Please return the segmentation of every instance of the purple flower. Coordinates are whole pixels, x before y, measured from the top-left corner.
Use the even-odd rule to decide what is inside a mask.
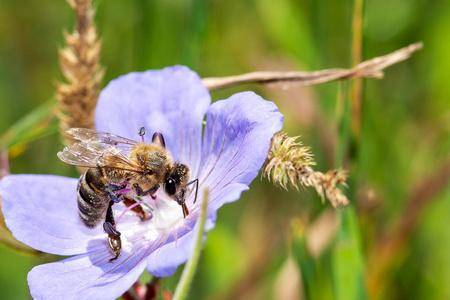
[[[48,175],[9,175],[0,182],[0,193],[3,198],[3,212],[7,225],[16,239],[40,251],[73,257],[58,262],[41,265],[32,269],[28,275],[28,279],[31,295],[38,299],[114,299],[126,292],[146,268],[154,276],[171,276],[178,266],[188,260],[192,252],[196,226],[205,187],[209,190],[206,232],[214,227],[217,211],[223,204],[238,200],[240,195],[257,175],[267,155],[272,136],[281,129],[283,116],[279,113],[276,105],[251,92],[235,94],[226,100],[218,101],[211,105],[210,96],[197,74],[184,67],[178,66],[160,70],[129,74],[112,81],[101,93],[96,112],[96,129],[139,141],[138,130],[144,125],[149,136],[158,131],[164,135],[166,146],[176,161],[186,164],[191,170],[191,179],[199,178],[198,200],[194,205],[194,193],[189,193],[185,201],[191,213],[184,219],[180,206],[160,189],[154,202],[153,219],[142,222],[135,214],[128,212],[118,221],[117,228],[122,234],[122,254],[116,261],[108,263],[113,256],[109,248],[107,236],[101,225],[94,228],[87,228],[79,218],[77,210],[77,179]],[[126,208],[121,202],[113,206],[116,221]],[[202,139],[202,122],[206,112],[206,123]]]

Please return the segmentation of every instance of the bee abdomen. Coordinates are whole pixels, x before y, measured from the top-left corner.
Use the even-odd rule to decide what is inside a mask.
[[[97,169],[89,169],[85,174],[81,176],[78,184],[77,193],[78,212],[81,219],[87,227],[93,227],[97,225],[99,221],[104,220],[105,216],[106,210],[110,201],[109,196],[99,189],[95,187],[95,181],[93,185],[90,178],[95,178],[100,174],[95,174],[101,172]]]

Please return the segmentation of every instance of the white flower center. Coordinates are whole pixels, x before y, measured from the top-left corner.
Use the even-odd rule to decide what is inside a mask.
[[[117,229],[122,233],[121,237],[123,246],[137,240],[142,239],[153,241],[163,236],[167,236],[176,230],[181,225],[183,220],[184,220],[181,206],[175,201],[163,193],[158,191],[156,194],[157,198],[156,200],[151,199],[151,197],[145,197],[146,204],[140,204],[148,211],[150,206],[153,217],[149,220],[145,221],[141,221],[137,215],[132,211],[127,211],[121,219],[116,218],[117,224]],[[115,211],[118,216],[126,209],[125,206],[119,204],[122,209]]]
[[[153,210],[153,218],[149,221],[153,223],[157,230],[167,230],[173,228],[183,219],[183,215],[181,206],[175,201],[171,199],[157,199],[159,200],[155,206],[155,210]]]

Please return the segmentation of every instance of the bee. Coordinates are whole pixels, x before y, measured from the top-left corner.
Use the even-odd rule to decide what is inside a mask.
[[[181,206],[184,218],[190,213],[185,202],[185,198],[189,185],[196,184],[194,204],[197,198],[198,186],[198,178],[189,182],[190,171],[187,166],[178,162],[174,162],[170,153],[166,148],[163,134],[156,132],[152,138],[152,143],[148,144],[144,142],[145,127],[139,129],[139,134],[142,138],[142,143],[112,134],[84,128],[73,128],[66,131],[80,142],[64,148],[57,155],[64,163],[89,168],[80,178],[77,188],[77,196],[78,212],[81,219],[87,227],[93,228],[103,220],[103,229],[108,235],[109,246],[114,256],[109,262],[115,261],[121,254],[121,234],[116,228],[112,208],[115,203],[122,202],[129,207],[137,202],[132,196],[142,197],[148,195],[155,199],[155,194],[162,184],[164,192]],[[132,209],[143,222],[152,218],[151,212],[144,210],[141,205],[135,205]]]

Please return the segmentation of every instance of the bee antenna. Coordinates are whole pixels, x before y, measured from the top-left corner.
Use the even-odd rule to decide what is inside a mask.
[[[142,142],[145,143],[144,137],[145,133],[146,130],[144,126],[142,128],[141,126],[138,133],[142,138]]]
[[[187,186],[193,184],[195,184],[195,198],[193,203],[195,204],[196,200],[197,202],[198,190],[198,182],[199,182],[198,178],[196,179],[195,179],[191,181],[187,184]]]

